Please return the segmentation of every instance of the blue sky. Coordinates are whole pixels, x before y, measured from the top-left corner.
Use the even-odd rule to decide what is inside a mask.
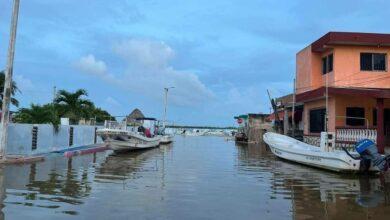
[[[265,90],[270,89],[272,96],[280,96],[291,92],[295,69],[295,53],[329,31],[390,32],[387,20],[390,1],[280,1],[264,0],[250,1],[216,0],[212,1],[196,0],[132,0],[128,1],[82,0],[21,0],[15,60],[14,77],[23,93],[17,95],[23,107],[33,103],[46,103],[52,99],[53,86],[65,90],[87,89],[91,100],[114,115],[125,115],[135,108],[140,108],[146,115],[161,118],[163,110],[163,87],[174,86],[169,95],[169,119],[180,124],[205,125],[234,125],[233,115],[250,112],[269,112],[269,102]],[[12,0],[0,0],[0,64],[4,69],[8,42]]]

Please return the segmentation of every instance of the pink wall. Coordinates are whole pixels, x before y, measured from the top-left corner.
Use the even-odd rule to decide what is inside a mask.
[[[311,50],[311,46],[309,46],[297,53],[296,58],[296,64],[297,94],[301,93],[321,87],[325,85],[326,79],[325,77],[330,77],[328,78],[329,86],[334,80],[334,73],[333,71],[325,75],[322,74],[322,57],[323,57],[333,52],[332,48],[323,53],[313,53]]]
[[[329,98],[329,114],[328,127],[329,131],[335,131],[336,127],[346,127],[346,118],[343,117],[346,116],[346,107],[361,107],[365,108],[365,118],[367,118],[369,122],[369,126],[372,127],[373,125],[373,111],[376,107],[376,100],[373,98],[362,98],[358,96],[342,95],[337,95],[337,96]],[[309,131],[309,117],[309,113],[311,109],[325,108],[325,99],[317,100],[305,103],[303,114],[304,134],[311,134]],[[385,108],[390,108],[390,100],[385,99]]]
[[[390,55],[390,47],[375,47],[353,46],[334,46],[334,62],[335,80],[334,85],[341,87],[357,87],[380,88],[390,88],[390,77],[389,73]],[[360,52],[387,53],[387,71],[360,71]]]
[[[315,109],[324,108],[326,107],[326,103],[325,99],[321,99],[314,101],[305,103],[304,107],[303,116],[304,130],[304,134],[311,134],[309,130],[309,126],[310,114],[309,115],[310,110]],[[329,97],[329,104],[328,102],[329,108],[329,112],[328,127],[329,131],[335,131],[335,115],[336,110],[335,106],[336,106],[335,98],[331,97]]]
[[[305,92],[310,90],[310,88],[312,77],[311,70],[312,72],[312,63],[311,48],[312,47],[308,46],[296,54],[296,83],[297,93],[300,93]]]
[[[378,47],[356,46],[335,46],[329,47],[329,49],[322,53],[313,53],[310,45],[297,53],[296,58],[296,68],[297,90],[297,94],[325,86],[325,77],[328,77],[329,86],[346,87],[386,88],[390,88],[390,77],[389,73],[390,61],[390,47]],[[360,71],[360,52],[387,53],[387,71]],[[322,67],[321,58],[333,52],[334,61],[333,66],[333,71],[324,75],[322,73]]]

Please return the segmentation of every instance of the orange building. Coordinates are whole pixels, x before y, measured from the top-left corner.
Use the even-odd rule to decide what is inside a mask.
[[[328,84],[328,130],[336,133],[337,144],[351,145],[361,138],[369,138],[375,140],[380,151],[384,152],[384,146],[390,146],[390,74],[389,70],[390,40],[390,34],[360,33],[330,32],[297,53],[296,58],[296,101],[303,103],[304,107],[302,118],[304,123],[304,141],[313,144],[319,143],[319,133],[325,129],[326,95],[326,81]]]

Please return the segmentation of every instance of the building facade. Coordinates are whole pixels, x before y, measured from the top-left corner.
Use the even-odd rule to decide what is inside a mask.
[[[379,150],[383,152],[385,146],[390,146],[390,74],[389,70],[390,40],[390,34],[360,33],[330,32],[297,53],[296,58],[296,101],[304,104],[302,118],[304,126],[304,140],[312,144],[319,144],[319,136],[321,131],[327,130],[336,133],[336,141],[338,145],[351,146],[357,141],[363,138],[369,138],[376,142]],[[328,112],[328,121],[326,124],[326,108]]]

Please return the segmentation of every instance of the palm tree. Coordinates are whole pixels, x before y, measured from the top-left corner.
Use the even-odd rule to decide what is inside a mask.
[[[79,89],[73,93],[65,90],[60,90],[57,94],[57,96],[54,101],[58,110],[59,115],[62,117],[64,116],[69,118],[72,123],[76,123],[77,122],[82,118],[86,118],[91,117],[90,113],[91,112],[86,110],[92,108],[93,108],[94,104],[89,100],[84,98],[89,94],[83,89]]]
[[[56,131],[57,130],[60,123],[60,120],[56,111],[53,105],[54,104],[47,104],[42,106],[38,105],[31,104],[30,108],[22,108],[17,111],[13,116],[13,120],[16,122],[20,123],[39,124],[44,124],[49,123],[53,125]]]
[[[4,71],[0,71],[0,110],[2,107],[3,99],[3,95],[5,80],[5,75]],[[17,86],[15,82],[13,80],[11,88],[11,95],[14,96],[16,92],[20,92],[20,91]],[[11,102],[14,106],[18,107],[19,105],[19,101],[16,99],[12,97],[11,98]]]

